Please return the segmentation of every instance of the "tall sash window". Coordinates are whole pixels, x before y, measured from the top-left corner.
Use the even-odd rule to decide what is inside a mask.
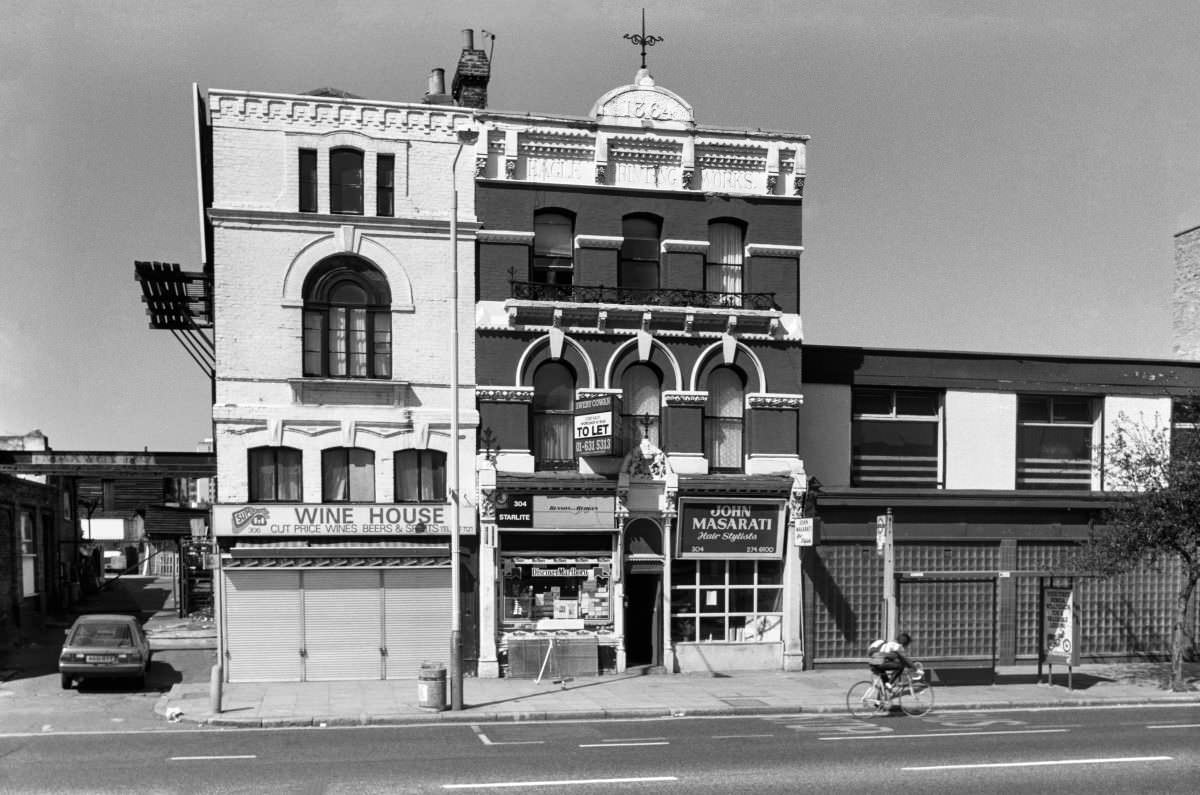
[[[745,388],[741,374],[732,367],[723,366],[714,369],[707,379],[708,396],[705,408],[704,425],[705,449],[710,471],[740,472],[743,467],[744,394]]]
[[[743,230],[739,225],[727,222],[715,222],[709,225],[709,245],[705,275],[705,291],[724,294],[719,298],[719,304],[725,306],[741,306],[743,287],[743,259],[744,255]]]

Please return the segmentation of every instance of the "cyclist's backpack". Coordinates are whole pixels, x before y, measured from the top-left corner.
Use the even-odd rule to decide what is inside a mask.
[[[885,656],[882,649],[886,642],[881,639],[877,639],[868,646],[867,652],[868,662],[873,665],[882,665],[885,661]]]

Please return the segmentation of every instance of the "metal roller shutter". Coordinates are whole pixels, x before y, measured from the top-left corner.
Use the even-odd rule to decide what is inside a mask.
[[[382,675],[381,654],[382,640],[380,574],[377,570],[331,570],[327,571],[306,571],[303,576],[305,644],[305,681],[354,680],[379,680]]]
[[[295,572],[229,571],[225,573],[224,617],[228,678],[230,682],[275,681],[300,681],[302,675],[300,651],[302,622],[300,612],[299,574]]]
[[[451,571],[447,568],[402,569],[384,571],[385,640],[388,651],[386,662],[386,678],[391,679],[416,678],[422,663],[428,662],[448,666],[451,599]]]

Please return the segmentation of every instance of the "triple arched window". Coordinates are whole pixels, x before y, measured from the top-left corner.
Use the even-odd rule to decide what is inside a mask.
[[[662,379],[658,370],[652,366],[641,362],[628,367],[621,376],[622,398],[622,423],[627,451],[639,444],[644,437],[656,447],[661,447],[660,418],[661,413]]]
[[[304,284],[303,339],[303,372],[305,376],[340,378],[391,378],[391,346],[390,291],[385,277],[375,266],[357,257],[337,256],[323,261],[310,272]]]
[[[575,374],[566,364],[558,361],[546,361],[538,367],[533,376],[532,432],[536,469],[546,470],[574,468],[576,464],[573,450]]]

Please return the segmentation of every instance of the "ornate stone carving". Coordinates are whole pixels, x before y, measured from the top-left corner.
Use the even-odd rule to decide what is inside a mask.
[[[706,404],[708,395],[707,391],[686,392],[682,391],[664,391],[662,394],[663,404],[669,407],[678,406],[698,406],[702,407]]]
[[[607,164],[603,163],[597,163],[595,166],[595,183],[601,185],[607,184]]]
[[[681,180],[683,189],[688,190],[692,189],[694,177],[694,169],[687,168],[689,169],[683,169]]]
[[[778,174],[768,174],[766,181],[766,194],[775,194],[778,183]]]
[[[475,392],[477,400],[488,402],[500,402],[533,403],[533,387],[476,387]]]
[[[806,175],[800,174],[793,177],[793,195],[800,197],[803,197]]]
[[[515,178],[517,167],[517,158],[506,158],[505,163],[505,178],[511,180]]]
[[[747,402],[750,409],[791,409],[803,407],[803,395],[797,394],[767,393],[755,393],[747,395]]]
[[[475,165],[475,171],[474,175],[477,179],[485,177],[488,163],[488,159],[485,155],[476,156]]]

